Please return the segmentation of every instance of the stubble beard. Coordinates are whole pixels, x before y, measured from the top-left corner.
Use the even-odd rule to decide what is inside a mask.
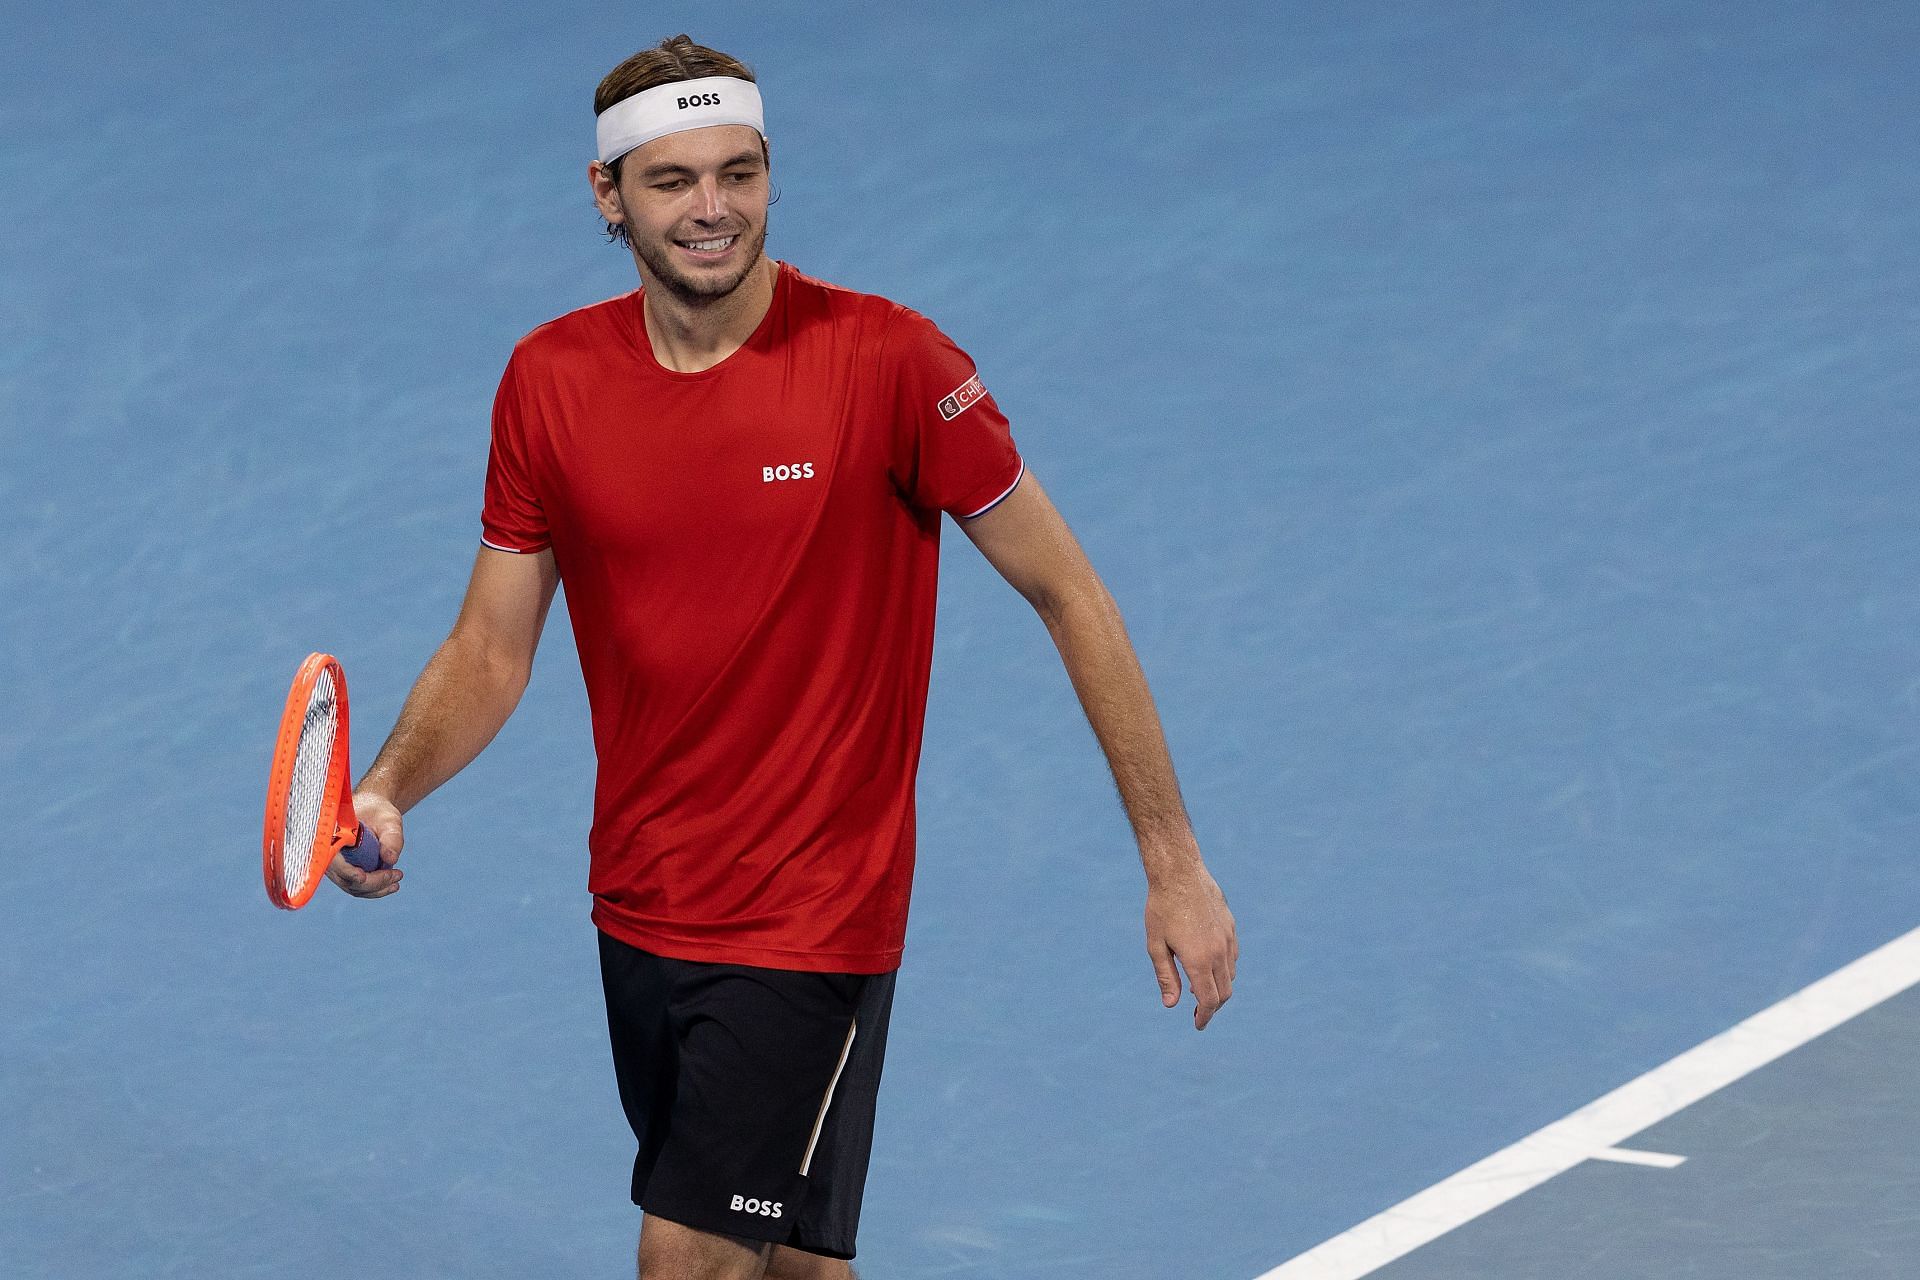
[[[743,264],[727,276],[703,274],[696,277],[683,272],[673,258],[675,246],[670,241],[656,242],[650,239],[632,239],[631,243],[645,266],[664,289],[679,301],[694,306],[709,304],[730,295],[743,283],[759,264],[763,254],[767,226],[764,221],[748,238],[748,233],[741,233]]]

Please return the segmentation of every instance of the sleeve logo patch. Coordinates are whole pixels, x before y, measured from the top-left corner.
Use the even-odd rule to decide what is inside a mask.
[[[938,402],[938,409],[943,419],[950,422],[987,394],[977,373]]]

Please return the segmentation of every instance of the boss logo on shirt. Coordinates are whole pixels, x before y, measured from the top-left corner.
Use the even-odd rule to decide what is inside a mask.
[[[938,409],[943,419],[949,421],[957,417],[968,408],[986,395],[984,387],[977,373],[963,384],[938,402]]]
[[[678,109],[685,109],[695,106],[720,106],[720,99],[717,93],[711,92],[706,92],[687,96],[681,96],[676,99]]]
[[[814,477],[814,463],[808,462],[763,467],[763,482],[771,482]]]
[[[782,1217],[784,1202],[776,1202],[733,1195],[731,1202],[731,1209],[738,1211],[776,1218]]]

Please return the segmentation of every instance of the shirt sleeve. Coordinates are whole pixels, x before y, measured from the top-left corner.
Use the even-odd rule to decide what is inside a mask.
[[[491,438],[481,519],[483,544],[495,549],[519,553],[537,552],[551,543],[546,515],[530,464],[527,434],[528,425],[519,389],[517,355],[509,361],[496,394],[491,418]]]
[[[894,313],[883,349],[883,366],[890,384],[893,425],[893,478],[908,503],[927,511],[946,511],[959,520],[980,516],[1010,495],[1024,472],[1024,464],[1005,417],[983,385],[972,360],[929,319],[903,306]]]

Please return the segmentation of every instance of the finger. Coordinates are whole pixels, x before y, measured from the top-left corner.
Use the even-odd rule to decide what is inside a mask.
[[[397,879],[390,879],[379,873],[369,874],[366,881],[361,885],[348,889],[351,896],[368,900],[383,897],[397,890],[399,883]]]
[[[1190,968],[1188,972],[1188,980],[1196,997],[1195,1030],[1203,1030],[1222,1003],[1212,969],[1203,968],[1196,972]]]
[[[1172,952],[1159,939],[1149,939],[1149,952],[1158,980],[1164,1007],[1173,1007],[1178,1003],[1181,991],[1180,977],[1173,961]]]
[[[397,861],[404,847],[403,830],[398,822],[389,823],[373,824],[381,846],[381,862],[383,867],[392,867]]]
[[[355,892],[357,896],[368,898],[382,897],[396,890],[404,873],[395,868],[365,874],[363,885]]]
[[[361,823],[375,831],[383,852],[383,865],[391,865],[404,848],[403,822],[400,813],[385,796],[356,790],[353,797],[354,808]]]
[[[345,859],[344,854],[336,853],[326,874],[345,891],[354,896],[364,898],[383,896],[395,890],[405,874],[396,868],[367,872],[355,867]]]
[[[348,893],[358,893],[362,891],[364,883],[369,874],[349,862],[342,852],[336,852],[330,861],[326,873],[327,877]]]

